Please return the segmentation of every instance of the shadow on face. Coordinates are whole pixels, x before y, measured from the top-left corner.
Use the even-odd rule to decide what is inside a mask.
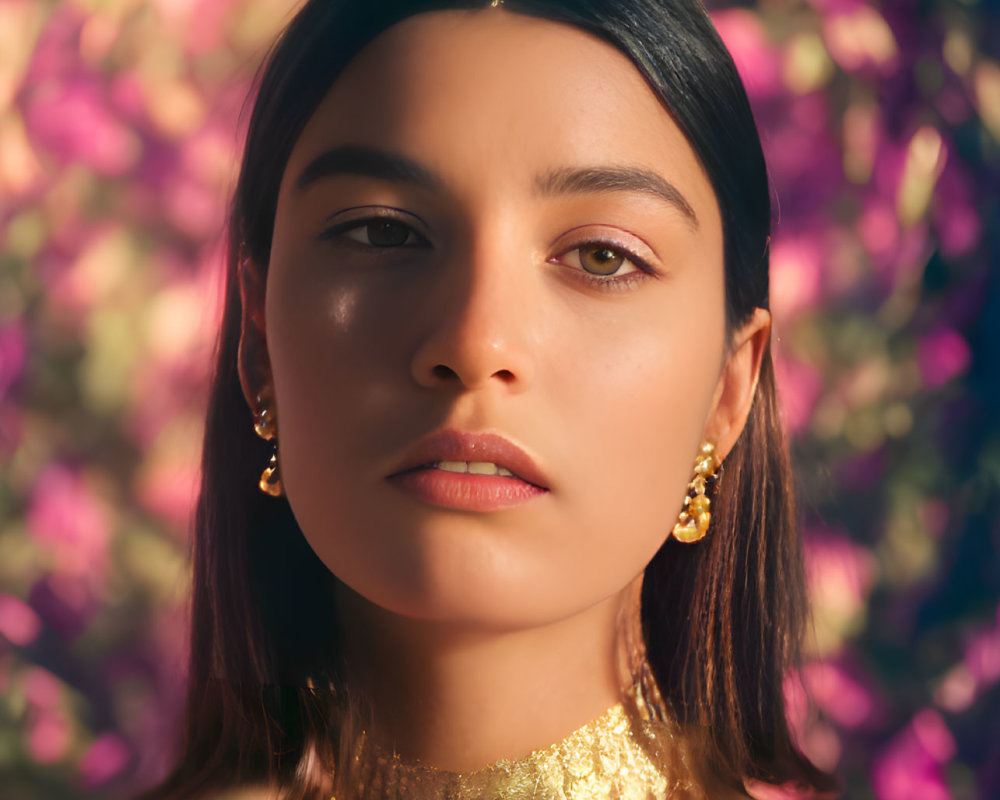
[[[341,74],[303,131],[288,161],[279,196],[260,336],[266,339],[267,377],[278,407],[283,482],[291,507],[310,544],[330,570],[358,594],[384,609],[414,617],[501,626],[527,625],[562,618],[623,590],[643,569],[673,527],[699,442],[728,430],[722,224],[713,190],[688,142],[631,62],[615,48],[570,26],[489,9],[475,12],[435,12],[410,18],[377,37]],[[544,491],[513,493],[498,487],[505,476],[468,476],[438,466],[423,470],[419,486],[392,479],[421,437],[442,430],[499,435],[525,452],[543,477]]]

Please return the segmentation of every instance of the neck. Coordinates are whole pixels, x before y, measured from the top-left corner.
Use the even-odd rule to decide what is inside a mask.
[[[635,651],[641,576],[621,593],[575,615],[537,627],[500,631],[408,618],[385,611],[345,588],[338,599],[349,686],[368,702],[371,713],[371,736],[388,750],[396,751],[402,758],[457,772],[473,771],[502,758],[516,759],[559,740],[619,702],[633,665],[624,655]]]

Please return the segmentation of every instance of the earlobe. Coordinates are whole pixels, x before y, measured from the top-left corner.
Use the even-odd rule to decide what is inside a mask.
[[[771,317],[769,310],[756,308],[748,321],[734,333],[729,353],[719,378],[713,401],[713,408],[706,431],[706,438],[715,444],[718,457],[724,460],[739,437],[746,423],[755,396],[762,360],[770,341]]]
[[[266,277],[251,259],[243,258],[237,268],[242,311],[241,318],[241,331],[238,355],[238,373],[243,393],[251,410],[259,413],[261,404],[273,405],[273,391],[269,357],[267,347],[264,308]]]

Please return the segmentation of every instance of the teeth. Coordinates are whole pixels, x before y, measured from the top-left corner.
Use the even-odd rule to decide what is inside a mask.
[[[512,472],[491,462],[442,461],[434,463],[434,468],[446,471],[458,473],[466,473],[484,475],[496,475],[500,476],[513,477]]]
[[[446,471],[460,473],[464,473],[468,472],[468,463],[463,461],[440,461],[435,463],[435,468]]]

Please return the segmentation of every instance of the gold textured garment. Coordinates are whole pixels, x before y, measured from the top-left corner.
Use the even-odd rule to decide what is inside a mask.
[[[456,773],[401,761],[400,757],[379,752],[362,737],[355,745],[350,782],[357,800],[539,800],[643,800],[705,797],[691,780],[682,747],[672,726],[665,719],[652,717],[632,703],[619,703],[561,741],[516,760],[501,760],[471,773]]]

